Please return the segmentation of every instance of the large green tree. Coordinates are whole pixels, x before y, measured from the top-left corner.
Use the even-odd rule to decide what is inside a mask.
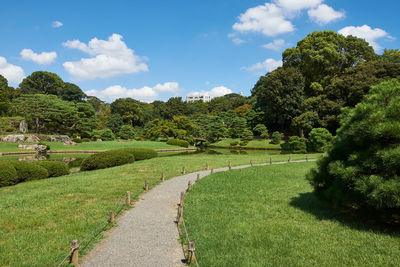
[[[81,88],[76,85],[75,84],[66,82],[63,87],[58,93],[59,97],[63,100],[70,101],[74,101],[76,102],[81,101],[86,97],[85,93],[81,90]]]
[[[45,94],[60,95],[64,87],[64,83],[62,79],[58,75],[54,73],[43,71],[37,71],[23,79],[19,86],[18,90],[19,90],[21,94]]]
[[[117,113],[121,115],[125,123],[132,125],[133,124],[138,124],[142,112],[140,106],[140,102],[134,99],[130,98],[119,98],[114,101],[111,105],[111,110],[112,114]]]

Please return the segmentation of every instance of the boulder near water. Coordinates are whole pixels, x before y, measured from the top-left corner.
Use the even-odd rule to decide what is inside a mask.
[[[25,138],[25,136],[23,135],[9,135],[3,138],[2,139],[3,142],[14,143],[20,143],[24,142]]]
[[[25,141],[27,143],[36,143],[40,142],[40,141],[39,137],[38,137],[34,135],[33,136],[29,136]]]

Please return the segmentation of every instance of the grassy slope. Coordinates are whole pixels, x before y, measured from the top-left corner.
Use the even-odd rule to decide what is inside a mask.
[[[377,228],[369,228],[361,223],[357,223],[330,210],[311,193],[311,187],[303,177],[315,163],[296,163],[289,165],[278,165],[235,170],[228,173],[217,173],[198,182],[185,198],[184,216],[190,237],[196,244],[196,253],[200,266],[400,266],[400,258],[398,253],[400,238],[398,234]]]
[[[183,165],[188,172],[203,170],[207,161],[211,168],[226,166],[229,159],[233,165],[246,164],[252,159],[254,163],[259,163],[269,161],[269,155],[201,155],[167,157],[135,162],[131,164],[107,169],[81,173],[60,177],[28,182],[9,187],[0,188],[0,261],[3,266],[53,266],[59,263],[68,252],[71,240],[76,239],[81,240],[88,235],[97,227],[107,220],[109,211],[116,208],[117,204],[123,202],[127,190],[131,191],[132,198],[136,200],[143,191],[144,180],[149,179],[151,188],[160,182],[160,173],[165,170],[167,178],[178,176]],[[289,155],[273,155],[273,161],[279,161],[286,160]],[[292,155],[292,159],[304,158],[304,155]],[[80,253],[84,253],[88,249],[81,246]],[[315,154],[310,156],[317,157],[320,155]]]
[[[66,146],[61,142],[45,142],[50,146],[52,151],[70,151],[99,150],[106,150],[122,148],[140,148],[163,149],[174,149],[182,147],[168,145],[164,142],[142,141],[121,142],[115,141],[104,141],[102,142],[88,142],[80,143],[75,146]],[[25,150],[18,149],[18,144],[12,143],[0,142],[0,152],[14,152],[18,151],[21,152]]]
[[[245,146],[243,147],[256,148],[266,148],[281,149],[280,145],[270,144],[270,139],[255,139],[251,141]],[[212,144],[210,145],[225,147],[230,147],[230,143],[234,141],[240,141],[240,139],[239,139],[228,138]]]

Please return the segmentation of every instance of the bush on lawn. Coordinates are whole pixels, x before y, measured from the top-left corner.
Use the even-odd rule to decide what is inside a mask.
[[[82,139],[78,138],[72,138],[72,141],[76,143],[82,143]]]
[[[169,139],[166,143],[166,144],[171,145],[183,147],[188,148],[189,146],[189,142],[185,141],[186,140],[173,139]]]
[[[5,160],[1,160],[0,163],[0,187],[13,185],[17,183],[18,181],[18,176],[16,171],[14,167],[11,163],[11,161]]]
[[[296,136],[292,136],[289,140],[289,147],[291,152],[297,154],[302,154],[306,153],[307,148],[306,145],[307,140],[305,138]]]
[[[88,138],[82,138],[81,141],[84,142],[90,142],[90,139]]]
[[[69,171],[68,164],[58,161],[39,161],[35,163],[46,169],[48,173],[48,177],[56,177],[65,175],[69,174]]]
[[[233,146],[231,147],[239,145],[239,141],[234,141],[230,143],[230,146]]]
[[[332,134],[326,129],[324,128],[313,128],[309,134],[308,138],[309,142],[307,144],[307,150],[313,152],[325,152],[329,147],[333,138]]]
[[[154,158],[158,156],[158,154],[155,150],[151,149],[143,148],[121,148],[123,149],[119,149],[119,150],[128,152],[129,153],[133,154],[135,161],[143,160],[148,159]]]
[[[240,141],[239,144],[239,146],[243,146],[242,147],[247,145],[248,143],[248,141]]]
[[[283,134],[279,133],[281,132],[275,131],[272,135],[270,143],[273,144],[280,144],[281,141],[283,137]]]
[[[337,205],[356,208],[365,208],[370,211],[376,211],[383,215],[400,214],[400,82],[396,80],[391,80],[372,87],[370,91],[359,104],[352,108],[344,109],[340,119],[340,127],[337,131],[337,135],[333,142],[332,147],[328,150],[327,155],[318,162],[318,167],[312,170],[308,178],[317,195]]]
[[[131,125],[123,125],[120,129],[119,133],[118,134],[119,137],[126,140],[130,139],[134,139],[135,138],[135,134],[134,129]]]
[[[248,130],[250,129],[245,129],[243,132],[241,139],[241,141],[248,142],[252,140],[253,140],[254,137],[252,131]]]
[[[48,171],[43,167],[39,165],[34,162],[12,161],[11,162],[15,169],[17,173],[18,179],[18,183],[27,181],[43,179],[47,178],[49,175]]]
[[[101,152],[92,155],[82,161],[81,168],[82,171],[91,170],[102,169],[121,165],[134,162],[134,158],[133,154],[126,151],[120,150],[111,150],[107,151]]]
[[[104,141],[111,141],[115,140],[115,136],[111,129],[107,128],[99,130],[95,130],[92,132],[92,136],[94,140],[101,139]],[[99,137],[101,138],[98,138]]]

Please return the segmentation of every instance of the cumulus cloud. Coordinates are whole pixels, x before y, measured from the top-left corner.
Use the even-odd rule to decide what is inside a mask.
[[[21,58],[28,61],[32,61],[36,63],[41,65],[45,65],[53,63],[57,56],[56,52],[43,52],[39,54],[35,53],[33,50],[29,49],[24,49],[20,52]]]
[[[52,23],[52,27],[55,28],[59,28],[63,26],[63,23],[59,21],[53,21]]]
[[[176,93],[181,90],[177,82],[167,82],[162,84],[158,84],[153,87],[145,86],[141,88],[136,89],[136,88],[129,89],[125,87],[118,85],[114,85],[107,88],[103,90],[89,90],[85,92],[88,95],[95,96],[103,100],[111,102],[118,98],[125,98],[129,97],[140,101],[147,102],[151,102],[157,99],[159,93],[163,93],[167,92],[172,93]]]
[[[324,25],[336,20],[344,17],[345,16],[344,12],[340,11],[336,11],[331,7],[325,4],[320,4],[322,5],[319,5],[315,8],[308,10],[308,14],[311,20],[316,22],[316,23],[320,25]]]
[[[9,63],[7,62],[6,58],[0,56],[0,74],[3,76],[11,83],[19,84],[25,76],[24,70],[20,67]]]
[[[63,65],[66,71],[72,75],[75,80],[89,80],[99,78],[103,78],[112,77],[123,74],[137,73],[143,71],[148,71],[148,66],[143,62],[146,58],[135,55],[134,51],[128,47],[122,40],[122,36],[118,34],[113,34],[106,40],[101,40],[94,38],[86,44],[77,40],[67,41],[63,43],[63,46],[73,49],[76,49],[88,54],[93,57],[87,58],[83,58],[79,61],[71,62],[65,62]]]
[[[362,25],[364,26],[348,26],[338,31],[338,33],[339,33],[345,36],[352,35],[361,38],[365,39],[374,49],[375,51],[379,51],[383,48],[376,42],[376,40],[381,38],[394,39],[387,32],[379,28],[372,29],[371,27],[367,25]]]
[[[198,96],[202,95],[211,96],[212,98],[226,95],[227,94],[233,93],[234,92],[230,89],[224,86],[217,86],[208,91],[204,90],[200,91],[194,91],[189,93],[188,96]]]
[[[283,49],[286,44],[286,42],[282,39],[275,39],[277,40],[273,40],[273,42],[268,43],[262,46],[263,47],[267,49],[278,50]]]
[[[275,3],[279,6],[288,11],[296,11],[304,9],[312,8],[322,3],[324,1],[322,0],[300,0],[302,1],[296,0],[276,0]]]
[[[232,28],[237,31],[243,33],[250,32],[261,33],[267,36],[275,36],[279,34],[286,33],[294,31],[294,26],[290,21],[286,19],[281,8],[276,5],[272,3],[265,3],[264,5],[260,5],[252,8],[247,9],[244,13],[239,16],[239,21],[234,24]]]
[[[270,58],[269,58],[265,60],[266,61],[256,63],[248,67],[242,67],[242,69],[259,74],[265,74],[266,72],[270,72],[283,65],[281,60],[277,60]]]

